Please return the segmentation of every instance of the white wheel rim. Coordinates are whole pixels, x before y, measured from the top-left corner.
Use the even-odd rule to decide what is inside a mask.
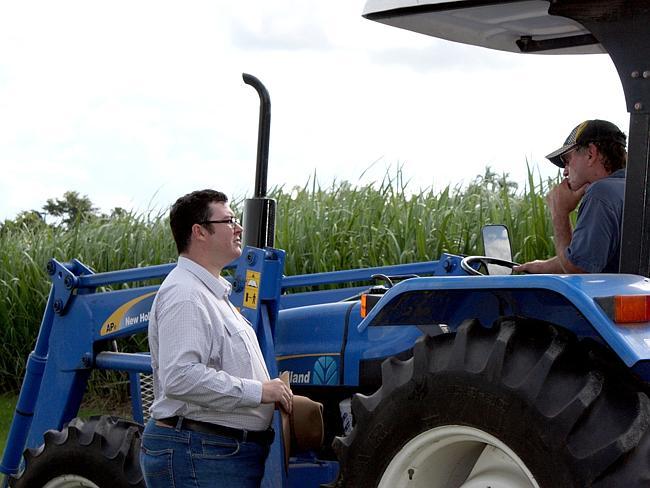
[[[81,476],[75,475],[63,475],[55,478],[49,481],[43,488],[100,488],[100,487],[88,479]]]
[[[383,474],[378,487],[385,488],[397,488],[401,487],[416,488],[422,487],[435,488],[540,488],[532,474],[519,457],[506,445],[495,437],[481,430],[464,426],[451,425],[438,427],[422,433],[409,441],[393,458]]]

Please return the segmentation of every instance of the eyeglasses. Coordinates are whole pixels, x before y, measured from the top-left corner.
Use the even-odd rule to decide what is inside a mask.
[[[568,156],[573,153],[577,151],[579,148],[579,146],[574,147],[574,148],[560,156],[560,159],[565,166],[569,164],[570,159]]]
[[[233,228],[236,226],[241,226],[241,223],[239,219],[235,217],[228,217],[230,218],[219,220],[208,220],[200,222],[198,223],[202,225],[211,224],[219,224],[223,223],[227,224],[231,227]]]

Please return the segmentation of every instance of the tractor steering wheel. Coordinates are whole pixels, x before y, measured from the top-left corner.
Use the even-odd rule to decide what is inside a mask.
[[[471,275],[485,276],[485,275],[470,265],[478,261],[479,262],[486,265],[489,264],[494,264],[506,267],[512,268],[520,264],[513,262],[492,257],[484,256],[467,256],[462,259],[460,265],[462,269]]]

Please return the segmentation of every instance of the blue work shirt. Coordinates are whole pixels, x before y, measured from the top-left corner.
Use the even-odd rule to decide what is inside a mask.
[[[573,232],[571,243],[566,251],[567,258],[571,263],[587,272],[594,273],[618,273],[620,254],[620,247],[625,188],[625,169],[620,169],[608,176],[591,184],[586,191],[578,211],[576,226]]]

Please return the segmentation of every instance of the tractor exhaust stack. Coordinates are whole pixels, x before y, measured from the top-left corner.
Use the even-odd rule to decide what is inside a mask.
[[[268,91],[259,79],[247,73],[243,73],[243,79],[245,83],[255,88],[260,98],[257,157],[254,197],[245,200],[244,204],[243,227],[243,244],[259,248],[270,247],[274,246],[275,214],[276,204],[275,200],[266,197],[267,189],[268,160],[270,131],[271,105]]]

